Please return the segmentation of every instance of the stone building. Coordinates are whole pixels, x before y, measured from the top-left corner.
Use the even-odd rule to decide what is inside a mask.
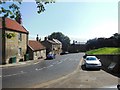
[[[7,18],[0,18],[0,34],[2,35],[0,39],[0,43],[1,41],[0,45],[2,48],[1,52],[0,53],[2,53],[1,56],[2,54],[2,59],[0,63],[0,64],[13,63],[13,62],[15,63],[20,61],[20,60],[24,61],[24,55],[25,55],[27,50],[28,36],[29,33],[28,32],[25,28],[14,20]]]
[[[27,51],[29,54],[29,59],[32,60],[42,59],[46,59],[46,49],[39,41],[33,40],[29,40],[28,46],[28,50]]]
[[[56,54],[60,54],[62,51],[62,44],[59,40],[55,39],[49,40],[46,36],[43,42],[42,40],[41,42],[46,48],[46,53],[48,54],[49,53]]]

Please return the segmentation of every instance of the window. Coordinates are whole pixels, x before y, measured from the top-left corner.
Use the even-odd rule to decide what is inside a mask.
[[[22,48],[19,48],[18,50],[18,54],[21,55],[22,53]]]
[[[18,40],[21,41],[22,41],[22,34],[20,32],[18,35]]]
[[[35,56],[37,56],[37,52],[35,52]]]
[[[89,57],[85,60],[92,60],[90,61],[95,60],[97,59],[94,57]]]

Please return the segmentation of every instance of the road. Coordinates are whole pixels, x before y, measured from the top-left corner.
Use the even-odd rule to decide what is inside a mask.
[[[79,68],[76,73],[64,79],[60,80],[57,82],[43,86],[43,88],[80,88],[80,90],[117,90],[118,79],[119,78],[115,76],[109,73],[108,73],[101,69],[102,70],[96,70],[90,69],[92,70],[86,70],[84,66],[82,64],[82,59],[81,62],[79,66]],[[38,88],[40,88],[40,86],[35,87]]]
[[[85,53],[79,53],[75,54],[70,54],[58,56],[56,56],[56,59],[50,60],[45,60],[37,64],[26,66],[21,67],[7,68],[3,68],[2,71],[2,77],[1,76],[0,78],[2,78],[2,86],[4,88],[25,88],[33,86],[34,88],[34,85],[37,85],[44,82],[56,79],[71,73],[75,70],[76,70],[76,69],[79,64],[80,60],[84,54]]]

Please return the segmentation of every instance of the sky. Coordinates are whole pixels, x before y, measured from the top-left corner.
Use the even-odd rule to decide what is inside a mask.
[[[35,39],[37,35],[37,33],[42,40],[44,37],[49,35],[54,32],[61,32],[65,35],[69,37],[71,40],[71,41],[75,40],[79,42],[85,42],[90,39],[102,37],[106,37],[107,38],[111,36],[115,33],[118,33],[118,1],[112,0],[73,0],[57,0],[56,3],[52,4],[49,4],[45,5],[45,12],[38,14],[35,2],[25,2],[20,5],[21,9],[23,26],[29,31],[29,39]]]

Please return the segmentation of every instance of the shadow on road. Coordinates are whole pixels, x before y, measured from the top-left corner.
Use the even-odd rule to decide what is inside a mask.
[[[111,71],[103,67],[102,66],[102,70],[103,70],[108,73],[113,75],[114,76],[118,77],[119,79],[120,77],[120,73],[116,73],[111,70]]]
[[[105,71],[105,72],[117,77],[120,78],[120,73],[116,73],[107,69],[103,67],[102,66],[102,70]],[[81,65],[82,70],[85,71],[99,71],[99,69],[87,69],[86,70],[85,65]]]
[[[82,70],[85,71],[100,71],[100,69],[94,69],[96,68],[92,69],[86,69],[85,65],[81,65]]]

